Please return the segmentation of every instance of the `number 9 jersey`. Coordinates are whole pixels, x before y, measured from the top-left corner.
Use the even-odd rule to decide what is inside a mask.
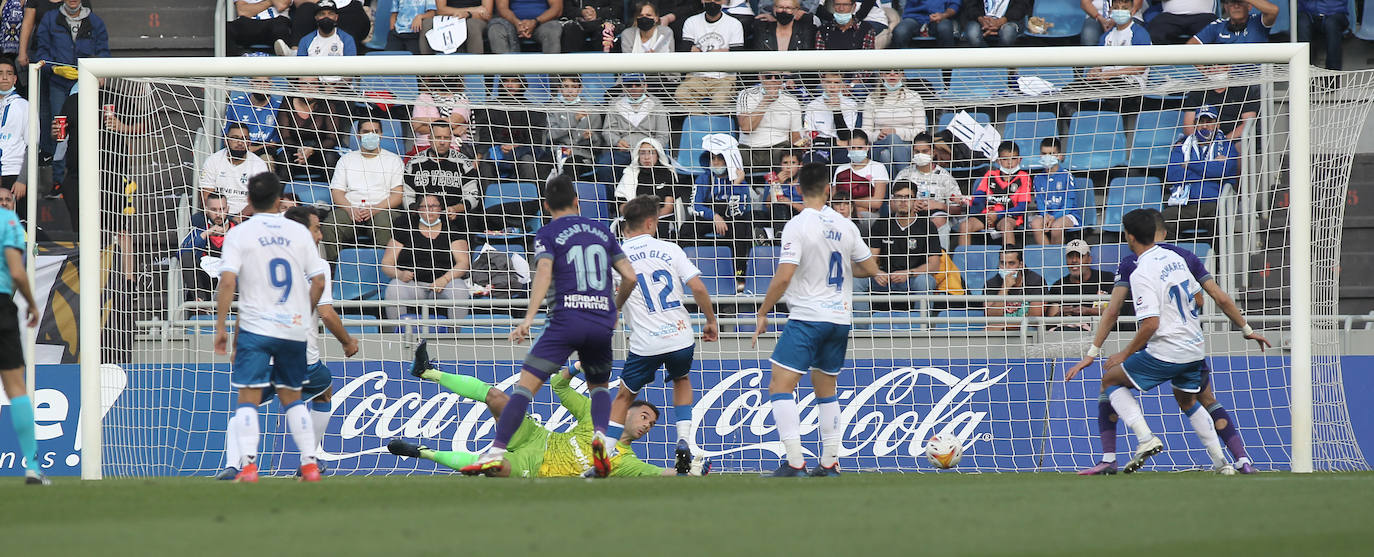
[[[1150,356],[1168,363],[1189,363],[1203,360],[1205,356],[1204,341],[1199,318],[1199,311],[1194,302],[1194,297],[1201,289],[1184,258],[1156,244],[1138,257],[1138,265],[1129,278],[1138,321],[1158,316],[1158,328],[1144,349]]]
[[[783,299],[789,307],[789,319],[847,325],[852,323],[853,272],[852,265],[872,257],[870,249],[863,241],[855,224],[827,206],[819,211],[807,208],[790,220],[784,228],[781,239],[782,245],[779,262],[798,265]]]
[[[285,218],[279,213],[259,213],[227,232],[223,246],[222,271],[237,274],[239,297],[238,326],[241,330],[273,338],[305,342],[315,322],[312,316],[315,308],[311,305],[309,279],[329,272],[328,264],[320,257],[310,232],[306,227]]]

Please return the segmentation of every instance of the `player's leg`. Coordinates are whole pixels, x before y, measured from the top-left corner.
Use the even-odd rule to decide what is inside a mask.
[[[243,420],[236,419],[236,413],[231,413],[226,423],[225,434],[225,467],[215,475],[215,479],[225,481],[236,480],[243,462],[243,453],[240,441],[240,430],[239,425]],[[275,390],[269,386],[260,390],[259,397],[262,403],[268,402],[275,398]]]
[[[332,413],[332,376],[328,367],[322,362],[318,361],[309,365],[305,385],[302,391],[302,397],[308,404],[313,434],[316,441],[316,454],[322,452],[323,442]]]
[[[300,477],[302,481],[313,482],[320,479],[315,457],[317,442],[314,433],[314,426],[307,408],[302,399],[302,392],[307,372],[305,349],[306,342],[274,339],[274,361],[272,369],[272,381],[277,393],[277,397],[283,408],[288,431],[299,452],[300,458]]]
[[[32,403],[28,395],[24,379],[24,365],[21,359],[18,368],[0,371],[0,382],[10,403],[10,412],[11,424],[17,438],[25,467],[26,483],[42,485],[50,483],[43,473],[38,459],[36,442],[34,412]],[[13,351],[9,358],[21,353],[17,351]],[[19,336],[16,330],[15,337]]]
[[[1242,474],[1252,474],[1256,472],[1252,462],[1245,449],[1243,441],[1232,417],[1223,405],[1217,400],[1210,378],[1210,370],[1206,370],[1204,387],[1197,395],[1198,400],[1208,412],[1212,420],[1218,435],[1233,457],[1237,471]]]
[[[772,413],[778,432],[780,440],[784,446],[786,459],[772,474],[776,477],[798,477],[805,474],[805,461],[800,438],[800,417],[794,394],[800,380],[812,366],[819,340],[816,331],[818,324],[791,319],[786,325],[770,359],[772,366],[769,381],[769,399]]]
[[[1145,420],[1141,408],[1128,388],[1133,387],[1145,392],[1166,380],[1155,368],[1159,362],[1143,351],[1139,351],[1127,358],[1124,363],[1116,365],[1105,371],[1102,380],[1102,392],[1107,395],[1112,406],[1118,416],[1133,432],[1137,439],[1137,446],[1133,457],[1124,468],[1125,473],[1131,473],[1137,470],[1152,456],[1162,451],[1162,442],[1153,434]]]
[[[1195,432],[1198,436],[1212,461],[1214,471],[1227,475],[1235,474],[1235,470],[1226,460],[1221,447],[1217,432],[1209,414],[1197,400],[1196,393],[1202,390],[1203,375],[1199,365],[1192,370],[1184,372],[1172,381],[1174,397],[1180,408],[1184,412]]]
[[[1104,389],[1100,394],[1098,400],[1098,416],[1097,420],[1102,451],[1102,457],[1096,465],[1090,468],[1079,471],[1077,475],[1112,475],[1117,473],[1117,423],[1119,418],[1112,405],[1108,392]]]
[[[427,351],[427,341],[422,340],[415,349],[412,365],[409,372],[414,377],[438,383],[446,389],[466,398],[480,402],[489,402],[490,393],[501,393],[479,378],[458,374],[452,374],[443,372],[430,361]],[[499,415],[499,409],[493,409],[493,416]]]
[[[665,380],[673,385],[673,403],[671,414],[677,436],[675,451],[675,469],[680,474],[686,474],[690,472],[692,458],[691,449],[691,427],[694,402],[694,394],[689,375],[694,359],[694,345],[667,354],[664,363],[666,367]]]
[[[613,330],[600,331],[586,331],[577,348],[581,366],[584,371],[589,392],[591,417],[593,430],[591,463],[597,477],[609,477],[611,470],[611,458],[614,454],[616,441],[607,435],[607,428],[611,412],[612,399],[609,389],[613,360]]]
[[[822,448],[818,466],[810,472],[810,476],[821,477],[838,476],[838,454],[840,450],[843,435],[844,425],[841,421],[841,415],[837,389],[837,377],[843,365],[844,357],[847,350],[850,327],[836,324],[823,324],[828,330],[818,352],[815,365],[810,372],[816,402],[819,412],[819,424]]]
[[[271,355],[268,345],[270,338],[245,331],[239,330],[235,339],[234,361],[231,370],[231,386],[238,389],[237,406],[233,417],[235,434],[239,449],[240,460],[237,465],[239,472],[234,481],[250,483],[256,482],[258,478],[258,469],[256,461],[260,435],[258,406],[263,399],[263,388],[271,385]]]
[[[566,333],[555,325],[550,325],[539,338],[526,356],[519,379],[509,395],[498,418],[493,441],[490,449],[475,462],[461,470],[465,474],[482,473],[499,467],[512,438],[520,427],[533,397],[547,380],[550,375],[560,369],[572,352]]]

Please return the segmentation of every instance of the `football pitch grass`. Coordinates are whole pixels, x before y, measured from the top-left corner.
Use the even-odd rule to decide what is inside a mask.
[[[717,555],[1295,555],[1372,554],[1374,546],[1374,473],[1312,474],[1267,473],[1249,477],[1221,477],[1206,473],[1144,473],[1128,476],[1083,478],[1058,474],[850,474],[834,479],[778,479],[721,474],[704,478],[511,480],[457,477],[327,477],[322,484],[304,485],[281,477],[245,486],[203,478],[117,479],[90,483],[62,477],[51,487],[24,486],[19,478],[0,477],[0,526],[6,554],[23,555],[450,555],[679,555],[707,557]]]

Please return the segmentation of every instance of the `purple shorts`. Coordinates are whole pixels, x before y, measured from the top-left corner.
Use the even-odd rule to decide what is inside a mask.
[[[524,360],[523,369],[546,380],[567,363],[573,352],[577,353],[587,381],[591,383],[607,383],[610,379],[613,357],[612,347],[614,330],[600,326],[553,321],[546,328],[536,341]]]

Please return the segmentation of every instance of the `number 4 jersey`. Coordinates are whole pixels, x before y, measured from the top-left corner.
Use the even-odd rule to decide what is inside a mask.
[[[784,297],[789,309],[791,319],[848,325],[852,324],[852,265],[872,257],[871,251],[863,241],[857,228],[852,222],[827,206],[819,211],[807,208],[790,220],[783,229],[780,263],[790,263],[798,266]]]
[[[329,273],[328,264],[320,257],[310,231],[299,223],[286,219],[280,213],[258,213],[229,231],[224,241],[222,271],[237,274],[239,295],[238,327],[252,333],[287,340],[306,341],[310,330],[315,326],[310,298],[309,278]]]
[[[608,227],[594,220],[581,216],[572,215],[557,218],[541,228],[535,235],[534,258],[536,266],[542,259],[549,258],[553,264],[552,298],[550,302],[549,321],[566,324],[584,324],[609,329],[614,327],[616,316],[614,297],[615,284],[612,278],[612,265],[625,256]]]
[[[1129,278],[1138,321],[1155,316],[1159,319],[1158,328],[1144,350],[1156,359],[1172,363],[1190,363],[1205,359],[1204,341],[1194,297],[1202,288],[1196,283],[1187,263],[1178,254],[1156,245],[1139,256],[1137,267]]]
[[[694,333],[690,323],[690,315],[684,304],[685,283],[701,274],[678,245],[651,237],[647,233],[627,240],[622,246],[636,274],[637,289],[626,304],[625,311],[630,332],[629,351],[638,356],[653,356],[681,350],[694,344]]]

